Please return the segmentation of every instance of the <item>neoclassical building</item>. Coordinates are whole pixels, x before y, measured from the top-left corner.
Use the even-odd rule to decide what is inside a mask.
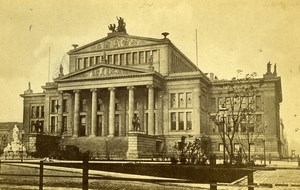
[[[24,99],[24,116],[23,121],[25,133],[27,140],[26,149],[31,152],[39,151],[39,147],[59,142],[64,146],[73,145],[79,147],[80,151],[91,151],[94,157],[104,157],[108,152],[112,158],[130,158],[150,157],[154,154],[164,151],[171,153],[175,143],[179,142],[182,136],[197,137],[204,133],[212,137],[212,150],[217,154],[221,153],[219,149],[220,139],[216,138],[209,116],[212,107],[218,109],[218,98],[223,95],[214,93],[214,86],[219,83],[226,83],[226,81],[214,79],[206,75],[174,45],[168,37],[168,33],[163,33],[160,39],[128,35],[126,31],[123,19],[119,17],[119,27],[109,26],[111,32],[105,37],[82,46],[73,45],[73,49],[68,52],[69,58],[69,74],[64,74],[61,66],[59,76],[52,82],[48,82],[42,87],[43,92],[34,94],[30,87],[21,95]],[[260,98],[263,108],[261,113],[265,122],[270,126],[268,129],[273,138],[269,142],[268,152],[275,156],[281,155],[280,148],[282,146],[280,128],[279,105],[281,101],[281,86],[280,77],[268,72],[262,79],[267,84],[264,92]],[[261,149],[257,148],[257,154],[262,154]]]

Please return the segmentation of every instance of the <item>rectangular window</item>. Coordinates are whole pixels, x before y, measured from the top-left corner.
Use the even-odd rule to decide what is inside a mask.
[[[83,58],[82,60],[82,58],[78,58],[78,69],[80,70],[84,68]]]
[[[96,64],[100,64],[100,56],[96,56]]]
[[[179,109],[180,108],[186,107],[184,105],[185,100],[184,102],[184,94],[183,93],[179,93],[178,96]]]
[[[87,110],[87,100],[86,99],[82,99],[81,102],[81,110],[80,108],[81,112],[86,112]]]
[[[130,65],[131,63],[131,55],[132,54],[128,53],[126,55],[126,65]]]
[[[171,108],[175,108],[176,106],[176,95],[177,94],[173,93],[171,95],[171,102],[170,100],[171,104]]]
[[[125,65],[125,54],[120,54],[120,65]]]
[[[63,99],[63,103],[62,101],[63,105],[62,106],[63,112],[63,113],[67,113],[68,112],[67,99]]]
[[[115,101],[115,109],[116,111],[120,111],[121,109],[121,107],[119,99],[116,98]]]
[[[112,64],[112,55],[108,55],[108,64]]]
[[[94,65],[94,57],[90,57],[90,66]]]
[[[32,106],[32,111],[31,112],[32,118],[36,118],[36,110],[35,112],[36,108],[35,106]]]
[[[115,117],[115,123],[114,127],[115,131],[114,132],[114,136],[119,136],[119,118],[120,118],[118,114],[116,114]]]
[[[43,119],[44,115],[44,106],[41,106],[41,116]]]
[[[151,51],[146,51],[145,57],[146,63],[150,63],[151,55]]]
[[[102,123],[103,121],[102,117],[103,119],[102,115],[99,115],[98,118],[98,124],[96,134],[98,136],[102,136]]]
[[[188,105],[185,105],[189,108],[192,107],[192,93],[188,92],[187,94],[186,92],[186,104]]]
[[[171,130],[176,130],[176,113],[171,113]]]
[[[80,119],[80,123],[79,136],[86,136],[86,116],[81,116]]]
[[[139,64],[141,64],[145,63],[144,58],[144,52],[139,52]]]
[[[137,52],[134,52],[133,55],[133,64],[137,64],[137,56],[138,56]]]
[[[85,57],[84,60],[84,68],[87,68],[89,65],[88,61],[88,57]]]
[[[103,103],[102,99],[99,98],[97,102],[97,111],[103,111]]]
[[[51,133],[54,133],[56,130],[56,117],[52,116],[51,118],[51,122],[50,129]]]
[[[219,150],[221,153],[224,149],[224,147],[223,143],[219,143]]]
[[[187,129],[188,130],[192,130],[192,113],[191,112],[187,112],[186,115]]]
[[[261,96],[256,96],[256,110],[261,111],[262,109],[262,103]]]
[[[114,64],[117,65],[119,64],[119,59],[118,61],[119,56],[120,55],[116,54],[114,56]]]
[[[67,116],[63,116],[62,128],[61,131],[62,129],[61,133],[63,134],[67,132]]]
[[[179,125],[177,126],[179,126],[179,130],[184,130],[184,113],[182,112],[177,113],[179,114],[178,119],[179,117],[178,123],[179,121]]]
[[[36,106],[36,114],[35,115],[37,118],[40,117],[40,106]]]
[[[51,100],[51,113],[56,113],[57,112],[56,105],[56,100]]]

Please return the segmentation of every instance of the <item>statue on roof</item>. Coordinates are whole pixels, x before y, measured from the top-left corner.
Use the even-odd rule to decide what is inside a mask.
[[[110,31],[111,29],[112,33],[115,33],[116,31],[116,25],[114,24],[110,24],[108,27]]]
[[[60,77],[64,76],[63,72],[63,68],[62,64],[60,64],[59,71],[59,77]]]
[[[126,29],[125,26],[126,28],[126,23],[124,22],[124,18],[120,17],[116,17],[118,21],[118,25],[117,32],[125,32],[126,34]]]

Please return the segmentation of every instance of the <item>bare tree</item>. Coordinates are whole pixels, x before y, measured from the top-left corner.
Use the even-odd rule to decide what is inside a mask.
[[[217,133],[223,143],[224,148],[224,152],[226,151],[229,156],[229,161],[231,165],[236,158],[237,160],[238,155],[242,150],[244,153],[248,152],[248,158],[250,158],[250,147],[255,141],[261,132],[261,121],[259,122],[256,116],[256,97],[259,92],[259,89],[263,83],[259,79],[255,79],[257,73],[247,74],[245,78],[239,79],[238,77],[242,71],[238,70],[237,78],[233,78],[232,80],[217,84],[219,91],[220,96],[223,96],[223,98],[219,98],[219,105],[221,105],[218,110],[217,114],[210,114],[212,120],[218,127],[218,131]],[[235,146],[235,141],[241,145],[239,151]]]

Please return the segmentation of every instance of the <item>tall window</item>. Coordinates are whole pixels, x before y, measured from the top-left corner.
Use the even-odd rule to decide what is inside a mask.
[[[179,108],[183,108],[184,106],[184,94],[183,93],[179,93],[178,96],[178,98]]]
[[[63,113],[64,113],[68,112],[67,99],[63,99],[63,103],[62,101],[63,105],[62,104]]]
[[[119,116],[117,113],[115,116],[115,123],[114,130],[115,128],[114,132],[114,136],[119,136]]]
[[[137,60],[138,54],[139,53],[135,52],[133,54],[133,64],[137,64]]]
[[[85,57],[84,60],[84,68],[87,68],[89,65],[88,61],[88,57]]]
[[[220,152],[223,151],[224,147],[223,143],[219,143],[219,150]]]
[[[146,63],[149,63],[150,62],[151,52],[152,51],[146,51],[145,57],[146,61]]]
[[[79,136],[85,136],[86,134],[86,116],[81,116],[80,119],[80,125],[81,123],[79,131]]]
[[[87,100],[86,99],[82,99],[81,102],[81,110],[82,112],[86,112],[87,110]]]
[[[179,118],[179,122],[178,120],[179,124],[179,130],[184,130],[184,113],[183,112],[179,112],[178,114],[179,116],[178,115]]]
[[[96,64],[99,64],[100,62],[100,56],[96,56]]]
[[[32,106],[31,110],[32,109],[31,113],[32,117],[32,118],[36,118],[36,110],[35,112],[36,108],[35,106]]]
[[[79,70],[84,68],[83,58],[82,60],[82,58],[78,58],[78,68]]]
[[[40,106],[36,106],[36,116],[37,118],[40,117]]]
[[[171,113],[171,130],[176,130],[176,113]]]
[[[128,53],[126,55],[126,65],[130,65],[131,63],[131,55],[132,54]]]
[[[187,94],[186,92],[186,98],[187,106],[188,108],[192,107],[192,93],[188,92]]]
[[[56,124],[56,117],[54,116],[51,117],[51,122],[50,129],[51,133],[54,133],[55,132]]]
[[[112,64],[112,55],[108,55],[108,64]]]
[[[256,110],[260,111],[261,109],[262,111],[262,103],[261,96],[256,96]]]
[[[120,54],[120,65],[125,65],[125,54]]]
[[[117,54],[115,54],[114,57],[114,64],[117,65],[119,64],[119,60],[117,59],[119,59],[119,55]]]
[[[187,129],[188,130],[192,130],[192,113],[191,112],[187,112],[186,115]]]
[[[115,101],[115,110],[117,111],[121,110],[121,107],[119,99],[116,98]]]
[[[103,102],[101,98],[99,98],[97,102],[97,111],[103,111]]]
[[[56,107],[57,103],[56,104],[57,100],[51,100],[51,113],[56,113],[57,111]]]
[[[144,52],[139,52],[139,64],[141,64],[145,63],[144,58]]]
[[[44,106],[41,106],[41,117],[44,117]]]
[[[90,57],[90,66],[94,65],[94,57]]]
[[[175,108],[176,106],[176,95],[177,94],[173,93],[171,95],[171,102],[170,100],[171,104],[171,108]]]

